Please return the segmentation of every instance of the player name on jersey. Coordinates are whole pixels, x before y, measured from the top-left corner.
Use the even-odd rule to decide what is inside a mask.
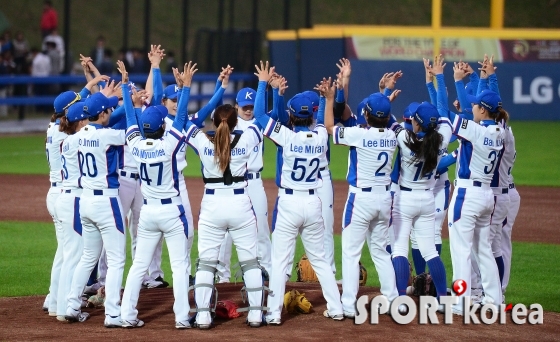
[[[503,145],[504,143],[504,139],[498,139],[494,141],[495,140],[490,139],[485,137],[483,143],[485,145],[490,146],[494,146],[499,147]]]
[[[373,148],[380,147],[396,147],[397,143],[396,139],[385,139],[375,140],[363,139],[362,142],[362,147],[375,147]]]
[[[87,139],[79,139],[79,144],[80,146],[89,147],[100,147],[100,144],[99,139],[93,139],[95,140]]]
[[[231,156],[244,155],[248,152],[247,151],[246,148],[234,148],[232,149],[231,150]],[[204,155],[209,156],[214,156],[214,149],[205,147],[204,150]]]
[[[148,151],[140,149],[139,149],[135,147],[132,150],[132,154],[133,156],[137,156],[144,159],[157,158],[165,155],[165,150],[161,149],[154,151]]]
[[[323,153],[323,150],[324,152],[326,146],[319,145],[315,146],[308,146],[310,145],[303,146],[290,144],[289,152],[304,153],[312,154],[319,153]]]

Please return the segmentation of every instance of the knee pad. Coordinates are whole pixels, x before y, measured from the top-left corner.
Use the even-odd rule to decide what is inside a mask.
[[[269,310],[269,308],[264,305],[265,297],[265,291],[271,294],[272,292],[268,287],[264,285],[265,278],[268,279],[268,274],[266,270],[262,267],[257,259],[249,259],[251,260],[241,261],[234,267],[240,267],[235,274],[236,279],[243,275],[247,272],[251,270],[256,269],[260,270],[262,279],[261,284],[263,286],[253,287],[250,288],[246,286],[242,286],[241,292],[243,303],[246,303],[248,299],[248,292],[261,292],[261,301],[260,305],[253,305],[252,306],[250,302],[248,307],[236,309],[239,312],[254,310]]]
[[[217,305],[218,292],[215,286],[216,275],[221,273],[217,270],[217,266],[220,262],[217,260],[205,260],[197,259],[196,264],[196,271],[204,271],[208,272],[212,274],[212,283],[202,283],[196,284],[196,280],[193,281],[193,285],[188,288],[189,293],[192,289],[195,293],[197,288],[207,287],[212,290],[209,308],[202,308],[198,307],[190,309],[190,312],[196,313],[209,311],[212,317],[214,317],[216,305]]]

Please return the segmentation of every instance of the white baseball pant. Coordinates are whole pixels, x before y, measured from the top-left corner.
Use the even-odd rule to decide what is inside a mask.
[[[512,234],[512,229],[520,207],[520,197],[518,192],[513,183],[509,185],[509,192],[510,204],[505,224],[504,224],[501,232],[502,236],[501,244],[502,246],[502,255],[504,262],[504,274],[502,284],[502,293],[505,293],[509,282],[511,271],[512,249],[512,242],[511,238]]]
[[[188,284],[189,280],[189,271],[187,265],[187,260],[186,242],[189,228],[185,226],[186,220],[180,197],[175,202],[163,205],[160,200],[150,200],[142,207],[138,231],[137,252],[127,278],[121,306],[121,316],[124,321],[136,321],[138,314],[137,305],[140,291],[144,276],[150,264],[153,260],[154,251],[161,240],[162,236],[165,238],[168,250],[173,277],[173,289],[175,300],[173,308],[177,322],[186,322],[189,318]]]
[[[53,261],[51,272],[48,300],[48,312],[53,313],[57,312],[57,299],[61,269],[63,262],[63,229],[58,218],[56,217],[55,204],[61,192],[61,188],[52,186],[49,190],[46,199],[47,209],[53,220],[54,224],[57,243],[57,247]]]

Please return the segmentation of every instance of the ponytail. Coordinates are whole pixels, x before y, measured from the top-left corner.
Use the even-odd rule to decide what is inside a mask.
[[[413,164],[423,159],[423,165],[421,173],[423,175],[436,169],[438,162],[438,154],[443,138],[441,134],[436,129],[429,129],[422,140],[419,140],[416,134],[407,131],[407,139],[404,144],[414,153]]]
[[[67,135],[71,135],[75,133],[77,129],[78,125],[80,121],[70,122],[68,120],[66,116],[62,116],[60,119],[59,131],[62,132],[66,133]]]
[[[214,144],[214,160],[216,164],[218,164],[220,170],[224,172],[230,163],[231,157],[231,140],[230,135],[237,122],[237,114],[236,109],[232,106],[228,104],[217,107],[213,118],[213,122],[216,127],[216,130],[214,136],[208,136],[209,140]]]
[[[499,123],[503,122],[506,123],[509,119],[509,115],[507,111],[501,107],[499,107],[496,113],[493,113],[493,115],[496,114],[495,121]]]

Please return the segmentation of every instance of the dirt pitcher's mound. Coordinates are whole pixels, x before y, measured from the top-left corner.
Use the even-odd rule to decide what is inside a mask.
[[[369,318],[364,325],[356,325],[350,318],[340,322],[323,317],[322,313],[327,308],[319,284],[288,283],[286,290],[296,289],[304,293],[314,307],[311,314],[289,315],[284,310],[281,326],[264,326],[257,329],[251,328],[245,324],[246,313],[238,318],[230,320],[216,319],[213,329],[202,331],[198,329],[178,330],[174,328],[173,299],[172,289],[150,289],[141,291],[138,307],[139,317],[147,323],[144,327],[135,329],[108,329],[103,327],[104,313],[103,309],[86,309],[91,315],[90,319],[83,323],[72,323],[60,322],[44,313],[41,308],[44,297],[0,298],[0,340],[44,340],[73,341],[86,339],[95,341],[110,340],[155,341],[253,340],[257,341],[272,340],[292,341],[311,340],[344,340],[348,341],[367,340],[415,340],[419,338],[426,341],[459,340],[532,340],[536,341],[555,340],[559,339],[560,323],[560,314],[545,312],[543,325],[515,325],[508,314],[505,325],[463,325],[461,316],[454,316],[453,325],[443,325],[443,315],[438,313],[439,325],[419,325],[416,318],[410,325],[398,325],[387,315],[381,315],[379,325],[369,325]],[[218,284],[219,298],[233,300],[241,307],[248,305],[242,302],[240,291],[242,284]],[[370,299],[380,294],[377,288],[361,287],[359,295],[368,295]],[[191,296],[191,305],[195,304]]]
[[[560,201],[560,187],[517,187],[521,197],[521,207],[514,225],[512,240],[517,241],[552,243],[560,244],[560,235],[556,231],[557,224],[560,220],[560,212],[557,208]],[[49,222],[52,220],[46,208],[46,197],[50,184],[46,175],[1,175],[0,180],[0,220],[33,221]],[[334,230],[337,235],[341,233],[342,214],[348,191],[348,184],[344,181],[333,181],[334,191]],[[204,182],[199,178],[187,178],[186,182],[196,228],[203,194]],[[277,187],[273,180],[265,180],[264,185],[267,196],[269,213],[272,213],[278,192]],[[447,226],[444,222],[442,233],[444,237],[448,236]]]

